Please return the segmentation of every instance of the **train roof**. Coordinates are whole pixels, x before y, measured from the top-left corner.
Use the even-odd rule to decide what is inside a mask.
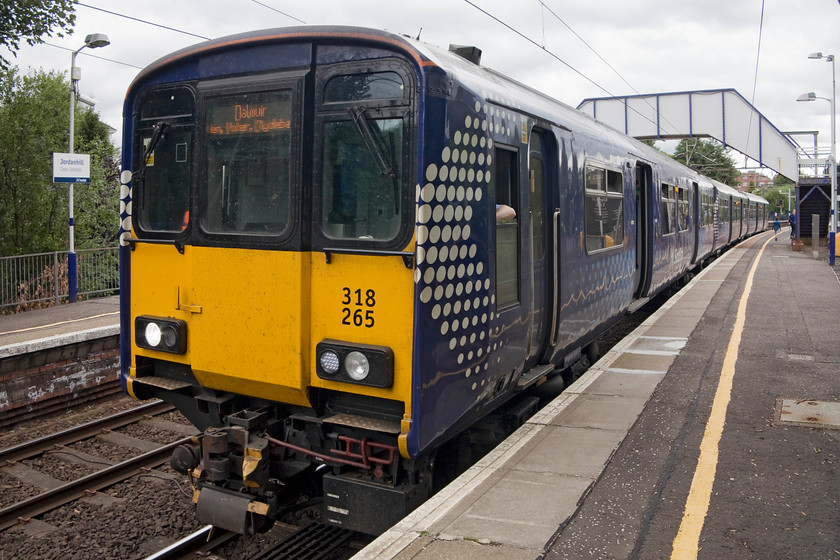
[[[236,47],[259,43],[266,44],[305,40],[340,41],[350,40],[400,51],[413,60],[418,67],[429,71],[435,67],[455,77],[461,85],[469,88],[490,102],[538,117],[562,128],[573,130],[578,134],[605,138],[613,145],[621,145],[629,152],[665,169],[679,170],[679,175],[692,177],[700,183],[711,180],[674,160],[669,156],[605,124],[549,95],[449,50],[426,43],[414,38],[376,29],[351,26],[296,26],[252,31],[221,37],[186,47],[165,56],[150,64],[136,76],[129,90],[168,66],[193,60],[200,56]],[[735,194],[740,194],[735,189],[713,181],[717,186],[722,185]]]

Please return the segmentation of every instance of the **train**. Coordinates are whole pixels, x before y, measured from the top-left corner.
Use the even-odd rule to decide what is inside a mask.
[[[292,506],[292,488],[318,484],[325,522],[374,535],[382,532],[433,493],[440,478],[460,457],[452,443],[481,421],[525,414],[505,409],[520,396],[544,387],[563,388],[566,373],[593,351],[597,338],[629,312],[695,271],[732,244],[767,227],[767,201],[702,176],[660,152],[482,64],[476,46],[441,48],[399,34],[348,26],[302,26],[250,32],[203,42],[167,55],[139,72],[126,93],[123,116],[120,247],[121,301],[121,384],[129,396],[171,402],[202,434],[174,452],[170,463],[190,480],[198,520],[245,535],[264,530]]]

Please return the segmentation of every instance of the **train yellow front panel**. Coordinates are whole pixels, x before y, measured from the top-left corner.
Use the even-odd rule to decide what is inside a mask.
[[[203,248],[196,247],[194,251],[194,269],[207,272],[201,275],[195,274],[193,282],[194,303],[202,307],[201,313],[193,316],[190,329],[193,372],[202,384],[210,387],[302,404],[308,404],[304,393],[308,380],[308,368],[303,350],[308,329],[302,294],[308,291],[308,254],[290,252]]]
[[[412,336],[413,328],[413,270],[406,267],[402,258],[395,256],[368,256],[333,254],[329,264],[321,253],[312,256],[312,336],[310,353],[314,362],[314,354],[317,343],[325,339],[390,347],[394,354],[394,385],[390,388],[375,388],[321,379],[312,371],[311,385],[327,388],[370,395],[405,402],[407,413],[410,409]]]
[[[308,406],[306,390],[309,381],[308,350],[309,253],[198,247],[187,247],[184,255],[179,255],[174,248],[143,246],[132,257],[132,315],[147,314],[178,317],[187,321],[188,351],[186,358],[200,384],[206,387]],[[139,353],[166,359],[170,357],[134,348]],[[162,265],[160,250],[177,255],[165,259],[166,265]],[[153,271],[167,269],[163,277]],[[179,302],[181,309],[174,309]]]

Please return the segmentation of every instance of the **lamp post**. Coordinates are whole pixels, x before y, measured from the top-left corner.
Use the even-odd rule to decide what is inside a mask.
[[[832,64],[832,96],[830,99],[816,96],[813,91],[799,96],[796,101],[812,101],[816,99],[823,99],[829,101],[831,105],[831,153],[829,163],[829,170],[831,182],[831,197],[829,227],[829,263],[832,267],[835,263],[835,239],[837,231],[837,179],[835,106],[836,92],[835,69],[835,55],[824,55],[820,52],[809,54],[808,59],[824,59]]]
[[[74,117],[77,94],[76,87],[81,75],[81,70],[75,64],[77,54],[86,47],[91,48],[97,48],[106,46],[110,44],[109,38],[105,34],[95,33],[86,36],[84,45],[71,53],[70,93],[69,134],[69,153],[74,154]],[[76,302],[78,290],[77,262],[74,241],[74,182],[69,182],[69,240],[68,267],[69,301]]]

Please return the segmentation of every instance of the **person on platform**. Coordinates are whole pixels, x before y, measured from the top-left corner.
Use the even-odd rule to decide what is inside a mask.
[[[790,239],[794,239],[795,235],[796,223],[797,219],[796,212],[797,211],[793,210],[790,215],[789,218],[789,224],[791,229],[790,232]]]
[[[777,238],[780,228],[780,223],[778,217],[778,213],[776,213],[772,225],[774,232],[774,241],[778,239]]]

